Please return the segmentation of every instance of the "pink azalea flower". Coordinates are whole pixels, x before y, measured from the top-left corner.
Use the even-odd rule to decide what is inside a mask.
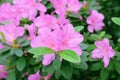
[[[7,78],[8,74],[9,73],[5,70],[5,66],[1,65],[0,66],[0,80],[4,78]]]
[[[66,15],[67,7],[66,9],[67,0],[49,0],[53,5],[55,9],[55,11],[59,16],[62,12],[63,15]]]
[[[28,77],[28,80],[40,80],[40,76],[39,72],[41,71],[36,72],[38,73],[32,74]]]
[[[29,40],[31,40],[36,36],[35,31],[36,33],[36,26],[35,28],[34,24],[30,24],[32,25],[26,25],[26,27],[29,33]]]
[[[81,9],[82,5],[79,1],[80,0],[68,0],[67,4],[68,2],[68,6],[66,7],[68,7],[68,11],[70,11],[76,13]]]
[[[15,12],[17,11],[16,7],[15,7],[8,3],[5,3],[1,5],[0,8],[0,22],[6,22],[4,21],[11,23],[16,23],[18,25],[20,22],[20,18],[18,17],[19,15]]]
[[[104,15],[95,10],[93,10],[92,9],[91,14],[87,19],[88,29],[88,31],[93,33],[95,29],[97,32],[98,30],[102,30],[104,26],[103,19],[104,21]]]
[[[19,12],[21,12],[21,15],[21,16],[26,18],[27,17],[31,20],[32,20],[36,17],[37,13],[37,11],[40,11],[42,13],[46,12],[47,10],[45,6],[42,4],[35,1],[37,0],[30,0],[32,1],[26,0],[14,0],[14,2],[13,2],[16,7],[17,8],[18,8],[18,14],[20,14]],[[22,9],[23,11],[20,10]],[[26,6],[26,4],[27,4],[27,5]]]
[[[60,17],[61,14],[66,15],[66,14],[68,11],[71,12],[77,13],[80,9],[82,6],[82,4],[78,1],[80,0],[49,0],[53,5],[55,9],[55,11]]]
[[[69,23],[71,22],[67,19],[65,17],[62,13],[59,17],[60,18],[57,18],[52,15],[47,14],[43,14],[33,20],[35,26],[40,27],[38,28],[46,27],[51,29],[54,30],[60,27],[59,26],[59,25],[63,25],[64,24]]]
[[[34,20],[34,25],[40,28],[41,27],[49,27],[51,29],[55,29],[57,26],[57,20],[54,16],[46,14],[43,14],[41,15],[35,19]]]
[[[32,40],[31,45],[33,48],[43,46],[47,47],[52,48],[52,49],[57,51],[57,49],[59,44],[57,40],[56,33],[57,32],[51,32],[51,30],[49,28],[45,27],[46,28],[40,28],[39,31],[39,36],[38,36]],[[54,53],[52,54],[47,54],[43,56],[43,61],[41,62],[45,65],[49,65],[55,58],[55,54]]]
[[[58,30],[60,31],[57,31],[59,35],[58,38],[58,39],[60,42],[59,43],[59,47],[58,51],[65,50],[65,49],[69,49],[75,51],[77,53],[79,54],[77,55],[81,55],[82,52],[79,46],[79,45],[83,40],[83,36],[77,32],[75,32],[74,27],[73,28],[72,24],[64,24],[66,25],[62,26],[62,29]]]
[[[69,49],[75,51],[77,53],[79,54],[77,55],[81,55],[82,52],[79,46],[79,45],[83,40],[83,36],[80,34],[74,31],[74,27],[70,24],[65,24],[64,26],[60,27],[58,27],[60,28],[53,31],[50,31],[52,30],[46,27],[42,28],[39,29],[39,33],[38,33],[39,35],[31,41],[31,45],[33,48],[42,46],[51,48],[52,49],[57,52],[61,51],[62,50]],[[55,59],[55,55],[54,53],[52,54],[48,54],[43,56],[43,65],[48,65]]]
[[[95,44],[97,48],[96,49],[92,51],[92,58],[97,59],[101,59],[102,57],[104,64],[105,69],[109,64],[110,58],[112,58],[115,54],[115,52],[109,44],[109,40],[106,38],[105,38],[101,41],[96,41]]]
[[[16,25],[14,24],[7,24],[7,25],[3,27],[2,33],[3,33],[7,42],[11,44],[12,42],[13,44],[13,41],[17,39],[17,37],[22,36],[23,36],[24,32],[24,28],[22,27],[16,27]]]

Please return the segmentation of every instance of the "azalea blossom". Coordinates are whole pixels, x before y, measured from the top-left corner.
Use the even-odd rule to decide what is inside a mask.
[[[46,27],[50,29],[54,30],[60,27],[59,25],[64,25],[62,24],[70,23],[68,19],[66,19],[64,15],[60,14],[62,15],[57,18],[55,16],[47,14],[43,14],[39,16],[33,20],[35,26],[37,26],[39,28]]]
[[[51,29],[55,29],[57,26],[57,18],[52,15],[47,14],[43,14],[41,15],[35,19],[34,20],[34,25],[40,28],[41,27],[47,27]]]
[[[43,13],[47,11],[46,7],[42,4],[38,2],[35,1],[37,0],[14,0],[13,2],[15,7],[18,9],[18,14],[22,16],[21,17],[25,18],[29,18],[29,20],[33,20],[36,16],[37,15],[37,11],[41,11],[39,12]],[[26,4],[27,4],[27,5],[26,6]]]
[[[69,12],[73,12],[76,13],[81,9],[82,5],[79,1],[80,0],[49,0],[53,5],[55,9],[55,11],[60,17],[61,14],[66,15],[68,11]]]
[[[20,22],[20,18],[18,14],[17,13],[17,8],[12,5],[8,3],[5,3],[1,5],[0,8],[0,23],[4,22],[15,23],[18,25]]]
[[[3,33],[7,43],[11,45],[14,45],[14,40],[16,40],[19,36],[23,36],[24,32],[24,28],[22,27],[18,27],[14,24],[8,24],[4,26],[0,26],[2,27],[2,31],[1,32]]]
[[[83,6],[80,2],[79,0],[67,0],[68,2],[67,1],[68,4],[67,5],[68,11],[75,12],[73,13],[78,13],[78,12],[81,8]]]
[[[88,29],[89,32],[93,33],[95,29],[97,32],[98,30],[102,30],[104,26],[103,19],[104,21],[104,15],[95,10],[92,10],[90,15],[87,19]]]
[[[102,57],[103,60],[105,69],[109,64],[110,60],[110,58],[112,58],[115,54],[115,52],[112,48],[109,43],[109,40],[106,38],[104,38],[104,39],[100,41],[96,41],[95,44],[97,48],[96,49],[92,51],[92,58],[97,59],[101,59]]]
[[[4,78],[7,78],[8,74],[8,72],[4,69],[7,68],[3,65],[0,65],[0,80]]]
[[[33,48],[42,46],[51,48],[52,49],[56,52],[63,51],[61,50],[69,49],[74,51],[79,55],[81,55],[82,52],[79,46],[79,45],[83,40],[83,36],[77,32],[75,32],[74,27],[70,24],[65,24],[64,26],[58,27],[60,28],[53,31],[50,31],[52,30],[46,27],[42,28],[39,29],[38,33],[39,35],[31,41],[31,45]],[[53,54],[47,54],[43,56],[43,61],[42,61],[44,65],[49,65],[55,58],[55,53],[51,53]]]

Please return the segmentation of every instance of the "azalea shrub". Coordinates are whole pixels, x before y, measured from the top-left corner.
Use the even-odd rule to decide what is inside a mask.
[[[112,1],[106,0],[1,0],[0,3],[0,80],[120,80],[120,28],[119,30],[120,22],[119,13],[120,9],[120,5],[119,0],[110,0]]]

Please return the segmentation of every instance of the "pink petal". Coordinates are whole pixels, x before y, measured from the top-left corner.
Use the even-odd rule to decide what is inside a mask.
[[[40,80],[40,76],[39,71],[37,73],[33,74],[31,74],[28,78],[28,80]]]
[[[68,40],[68,43],[69,47],[74,47],[80,44],[83,40],[83,36],[80,34],[76,32],[77,33],[73,35],[73,38]]]
[[[14,35],[15,33],[15,39],[20,36],[23,36],[24,32],[24,28],[22,27],[16,27],[15,31]]]
[[[99,59],[103,57],[103,56],[100,50],[98,49],[96,49],[92,51],[92,58],[97,59]]]
[[[35,9],[31,9],[29,13],[29,20],[33,20],[36,16],[37,14],[37,10]]]
[[[47,10],[47,9],[43,4],[39,3],[37,5],[36,3],[36,7],[39,11],[43,12],[46,12]]]
[[[106,67],[107,69],[107,67],[109,64],[110,59],[108,57],[104,57],[103,60],[105,69]]]
[[[42,60],[43,65],[47,66],[48,65],[55,59],[55,54],[53,53],[51,54],[47,54],[43,56],[43,62]]]
[[[77,46],[70,49],[74,51],[80,56],[81,54],[82,56],[82,51],[80,47],[81,46]]]
[[[92,33],[94,32],[94,27],[91,25],[88,26],[88,31]]]
[[[98,22],[100,23],[97,23],[94,27],[96,31],[102,30],[104,26],[104,23],[102,22]]]

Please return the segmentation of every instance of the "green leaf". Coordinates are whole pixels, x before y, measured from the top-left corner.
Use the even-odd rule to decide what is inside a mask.
[[[84,26],[76,26],[75,29],[75,31],[79,32],[84,29]]]
[[[85,51],[82,51],[81,60],[82,61],[84,62],[88,61],[88,55],[89,53]]]
[[[87,44],[81,43],[80,46],[81,49],[84,50],[88,48]]]
[[[88,66],[86,62],[81,62],[79,68],[83,70],[87,70],[88,68]]]
[[[88,46],[87,51],[90,52],[97,47],[93,44],[89,45]]]
[[[52,74],[55,70],[53,64],[49,64],[51,65],[45,66],[42,67],[42,71],[47,73],[48,74]]]
[[[63,75],[66,79],[70,80],[70,79],[72,76],[73,72],[73,68],[70,63],[66,62],[63,62],[61,67],[61,71],[62,77]]]
[[[76,55],[78,54],[71,50],[64,50],[58,53],[60,57],[62,57],[64,60],[75,63],[80,63],[81,61],[81,60],[80,56]]]
[[[36,58],[42,55],[46,54],[50,54],[54,52],[52,49],[45,47],[39,47],[31,49],[28,51],[28,52],[32,54],[34,54],[34,56],[32,57]]]
[[[22,43],[19,45],[22,47],[28,46],[30,43],[31,42],[27,40]]]
[[[37,58],[36,58],[35,62],[38,63],[43,60],[43,56],[42,55],[40,56]]]
[[[15,48],[11,48],[10,53],[10,55],[13,55],[15,52]]]
[[[102,67],[103,66],[101,62],[98,62],[96,63],[91,66],[91,70],[94,71],[100,70]]]
[[[54,60],[52,64],[53,64],[53,65],[56,70],[60,69],[61,65],[61,62],[59,57],[57,56],[55,60]]]
[[[5,25],[9,23],[10,22],[5,21],[1,23],[0,22],[1,25]]]
[[[2,41],[5,42],[6,40],[5,36],[4,36],[3,32],[0,32],[1,38],[2,36]]]
[[[21,49],[17,48],[16,50],[15,48],[15,52],[16,56],[21,57],[23,55],[23,51]]]
[[[116,71],[120,74],[120,62],[116,61],[114,61],[114,66]]]
[[[39,70],[40,66],[39,65],[35,65],[37,66],[34,66],[34,72],[37,72]]]
[[[4,53],[10,50],[9,46],[8,48],[4,48],[0,49],[0,54]]]
[[[108,71],[111,71],[113,69],[114,65],[114,60],[111,59],[109,64],[107,68]]]
[[[103,68],[101,71],[100,75],[101,79],[99,80],[108,80],[109,75],[109,71],[108,70]]]
[[[7,44],[9,43],[3,42],[2,41],[2,45],[5,46],[11,47],[11,45]]]
[[[116,17],[114,17],[113,16],[112,21],[118,25],[120,25],[120,18]]]
[[[16,65],[17,69],[20,71],[21,71],[25,68],[26,62],[26,61],[25,57],[22,57],[18,59]]]
[[[60,78],[61,74],[61,70],[59,69],[55,71],[55,78],[58,80]]]
[[[88,68],[88,66],[86,62],[82,61],[82,62],[78,64],[74,64],[72,65],[73,67],[78,69],[87,70]]]
[[[7,80],[16,80],[16,75],[15,70],[10,70],[9,69],[8,74]]]
[[[104,31],[102,31],[99,36],[100,36],[101,39],[104,37],[106,32]]]

